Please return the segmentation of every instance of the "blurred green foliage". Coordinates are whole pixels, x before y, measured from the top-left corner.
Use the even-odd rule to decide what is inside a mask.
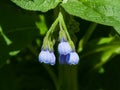
[[[45,2],[42,0],[10,0],[12,1],[6,0],[0,0],[0,90],[120,90],[120,74],[119,70],[120,66],[120,27],[119,29],[120,24],[119,11],[120,9],[119,0],[102,0],[98,2],[97,0],[81,0],[77,1],[73,0],[69,0],[67,3],[63,3],[60,5],[63,12],[67,27],[69,32],[72,39],[75,43],[75,45],[80,57],[80,63],[76,66],[62,66],[58,64],[58,57],[57,56],[57,64],[55,66],[43,65],[38,62],[38,54],[39,54],[44,36],[52,23],[55,19],[59,9],[59,6],[56,7],[61,0],[46,0]],[[58,41],[56,39],[55,52],[56,56],[58,55],[57,50],[57,45]],[[104,8],[100,7],[104,4]],[[63,9],[63,8],[67,11],[66,13]],[[37,3],[38,6],[34,7]],[[51,1],[53,3],[48,3]],[[54,36],[56,36],[57,31]],[[28,3],[30,4],[25,4]]]

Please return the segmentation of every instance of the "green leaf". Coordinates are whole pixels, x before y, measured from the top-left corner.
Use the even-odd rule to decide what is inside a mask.
[[[120,35],[120,25],[115,25],[114,28]]]
[[[80,56],[83,57],[87,56],[93,54],[94,54],[98,52],[109,52],[107,53],[108,55],[110,51],[110,53],[114,54],[112,53],[117,54],[119,54],[120,52],[120,41],[119,43],[120,39],[116,37],[109,37],[105,38],[95,39],[91,41],[86,44],[82,53],[84,53]],[[106,57],[107,59],[107,56]]]
[[[8,59],[9,55],[8,53],[10,51],[8,50],[9,48],[6,43],[3,37],[0,35],[0,68],[5,64],[7,59]]]
[[[0,66],[5,63],[6,63],[6,61],[9,57],[10,55],[14,55],[18,53],[13,51],[17,51],[20,50],[25,47],[33,41],[33,39],[39,35],[39,31],[36,26],[35,24],[36,18],[35,16],[34,18],[34,14],[31,14],[27,12],[23,11],[23,12],[18,9],[14,7],[11,7],[10,3],[9,2],[2,0],[2,1],[0,0],[0,27],[1,25],[0,30]],[[7,2],[7,4],[5,3]]]
[[[115,46],[117,47],[115,47],[114,45],[112,49],[109,49],[103,52],[101,55],[100,59],[101,61],[95,65],[93,69],[99,68],[100,67],[105,64],[109,59],[110,61],[111,56],[112,58],[114,54],[117,54],[116,51],[117,50],[119,49],[120,50],[120,47]],[[120,52],[120,51],[119,51],[119,52]]]
[[[120,3],[119,5],[120,1],[118,0],[82,0],[78,1],[72,0],[70,0],[66,3],[62,4],[62,6],[68,13],[79,17],[83,19],[91,21],[102,24],[106,25],[113,26],[120,35],[120,26],[119,28],[120,22],[120,16],[119,18],[120,12],[119,13],[120,9]]]
[[[57,5],[61,0],[10,0],[13,2],[17,5],[24,9],[28,10],[39,11],[45,12],[56,7]]]
[[[87,65],[90,66],[90,72],[94,70],[98,70],[98,69],[100,70],[102,66],[108,62],[110,60],[114,60],[113,58],[119,54],[120,54],[120,40],[119,38],[115,36],[116,37],[103,37],[99,39],[98,38],[93,40],[91,40],[88,42],[87,43],[84,47],[84,48],[81,54],[80,55],[81,59],[83,59],[85,63],[89,64]]]
[[[13,56],[17,55],[20,51],[21,50],[15,50],[17,51],[13,51],[9,52],[9,55]]]
[[[7,44],[8,45],[9,45],[13,42],[3,33],[1,25],[0,28],[0,32]]]
[[[36,22],[36,26],[39,28],[41,36],[42,35],[44,35],[46,33],[48,29],[46,23],[44,15],[39,15],[39,18],[40,20]]]

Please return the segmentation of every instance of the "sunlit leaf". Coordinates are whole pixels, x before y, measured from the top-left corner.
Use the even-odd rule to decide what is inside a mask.
[[[120,3],[119,5],[120,1],[118,0],[98,0],[100,1],[96,0],[84,0],[76,1],[78,0],[74,1],[76,0],[70,0],[66,3],[62,4],[63,8],[70,14],[77,16],[86,20],[92,21],[98,23],[106,25],[113,26],[120,35],[120,16],[119,18],[120,12],[119,12],[120,10]]]
[[[17,5],[21,7],[22,8],[26,9],[27,10],[40,11],[45,12],[56,7],[57,5],[61,0],[10,0],[13,2]]]
[[[17,51],[13,51],[9,52],[9,55],[13,56],[17,55],[20,51],[21,50],[15,50]]]
[[[36,20],[36,24],[40,31],[40,34],[43,35],[47,32],[48,29],[46,24],[44,15],[39,15],[39,19],[41,20],[37,21]]]

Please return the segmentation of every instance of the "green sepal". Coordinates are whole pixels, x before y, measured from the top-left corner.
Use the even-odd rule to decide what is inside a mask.
[[[64,30],[60,30],[59,33],[59,40],[61,41],[63,38],[66,42],[68,40],[66,34]]]
[[[45,37],[43,41],[42,50],[47,50],[48,48],[49,51],[53,51],[53,46],[55,42],[53,41],[55,40],[52,40],[46,36]]]

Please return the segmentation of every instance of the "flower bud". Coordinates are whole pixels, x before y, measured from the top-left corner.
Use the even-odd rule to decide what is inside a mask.
[[[58,47],[58,51],[61,56],[62,54],[65,55],[71,52],[72,50],[68,42],[64,41],[63,41],[59,43]]]
[[[54,53],[49,51],[50,50],[42,50],[39,55],[39,62],[41,62],[42,64],[42,62],[46,64],[49,64],[54,65],[55,63],[55,58],[56,60]]]
[[[77,53],[75,52],[71,52],[69,56],[66,57],[66,60],[67,64],[74,65],[78,64],[79,62],[79,57]]]

